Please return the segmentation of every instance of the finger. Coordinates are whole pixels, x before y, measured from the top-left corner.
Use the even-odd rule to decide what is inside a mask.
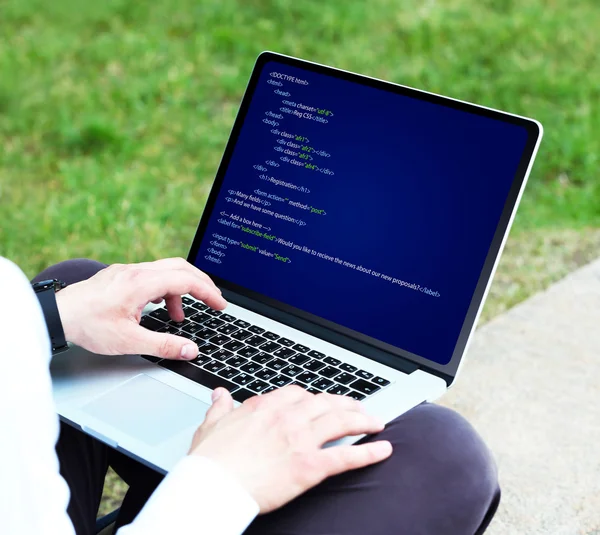
[[[225,388],[216,388],[212,394],[213,404],[207,412],[204,424],[209,425],[213,425],[223,417],[234,409],[234,403],[230,393]]]
[[[362,412],[343,410],[331,410],[321,416],[313,420],[311,427],[313,434],[319,445],[342,437],[376,433],[382,431],[385,426],[383,422],[377,418]]]
[[[196,274],[185,270],[144,270],[143,276],[138,278],[139,284],[143,285],[144,291],[150,294],[148,300],[176,295],[180,296],[188,293],[195,298],[204,302],[212,308],[220,310],[226,307],[227,303],[218,290],[212,285],[207,284],[203,279]]]
[[[150,355],[162,358],[189,360],[196,358],[198,354],[198,348],[196,344],[185,338],[171,334],[154,332],[146,329],[138,325],[134,325],[124,334],[130,345],[129,353],[136,353]]]
[[[161,298],[156,299],[152,300],[152,303],[157,304],[161,304],[163,301],[163,299]]]
[[[185,317],[182,304],[182,299],[180,295],[172,295],[165,298],[166,307],[172,320],[179,322],[184,321]]]
[[[355,445],[351,445],[337,446],[320,450],[317,453],[323,476],[323,479],[351,470],[362,468],[382,461],[390,457],[393,451],[393,448],[390,442],[384,440]]]
[[[297,385],[289,385],[275,390],[267,394],[259,396],[263,399],[272,400],[273,403],[281,405],[282,404],[294,404],[307,399],[314,397],[301,387]]]
[[[170,258],[162,259],[151,262],[146,262],[138,264],[140,266],[148,269],[161,270],[184,269],[204,279],[208,283],[214,286],[220,293],[220,291],[209,276],[194,266],[186,260],[180,257]]]
[[[364,412],[363,406],[357,401],[347,396],[334,395],[325,393],[309,396],[296,405],[293,410],[299,420],[304,421],[310,421],[315,420],[324,415],[332,411],[347,411]]]

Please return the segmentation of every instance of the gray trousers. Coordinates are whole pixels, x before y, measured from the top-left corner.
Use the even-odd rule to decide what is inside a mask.
[[[488,449],[471,425],[456,412],[436,405],[424,403],[389,423],[382,433],[364,440],[385,438],[393,443],[394,453],[388,460],[373,466],[332,477],[277,511],[258,517],[246,531],[246,535],[468,535],[483,533],[496,512],[500,499],[496,466]],[[71,500],[68,511],[78,535],[92,535],[106,472],[110,465],[130,486],[117,522],[119,526],[130,523],[163,477],[75,429],[62,425],[57,448],[62,474],[71,488]],[[42,272],[34,280],[57,278],[69,284],[88,278],[106,266],[90,260],[78,259],[60,263]]]

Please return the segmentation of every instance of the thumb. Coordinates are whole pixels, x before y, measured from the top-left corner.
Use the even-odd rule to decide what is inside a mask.
[[[139,353],[169,359],[175,359],[190,360],[196,358],[198,354],[198,345],[183,337],[166,333],[159,333],[151,331],[139,326],[134,326],[129,337],[131,347],[131,353]]]
[[[211,426],[221,419],[224,416],[233,410],[234,406],[233,400],[230,393],[225,388],[218,388],[213,391],[212,395],[213,403],[209,410],[207,411],[204,423]]]

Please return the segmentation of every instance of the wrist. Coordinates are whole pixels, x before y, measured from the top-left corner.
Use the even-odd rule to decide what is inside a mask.
[[[63,328],[65,339],[69,342],[77,344],[77,327],[77,315],[74,309],[73,286],[68,286],[56,294],[56,302]]]

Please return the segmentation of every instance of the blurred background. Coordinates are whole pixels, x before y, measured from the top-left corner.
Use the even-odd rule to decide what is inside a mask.
[[[331,0],[327,2],[312,0],[105,0],[96,3],[67,0],[0,0],[0,254],[16,261],[30,277],[51,263],[72,257],[90,257],[106,262],[134,262],[174,255],[186,255],[256,56],[265,48],[538,119],[545,126],[545,136],[482,318],[484,322],[600,254],[600,179],[597,174],[600,151],[600,4],[595,0]],[[123,488],[112,477],[108,497],[118,499]]]

